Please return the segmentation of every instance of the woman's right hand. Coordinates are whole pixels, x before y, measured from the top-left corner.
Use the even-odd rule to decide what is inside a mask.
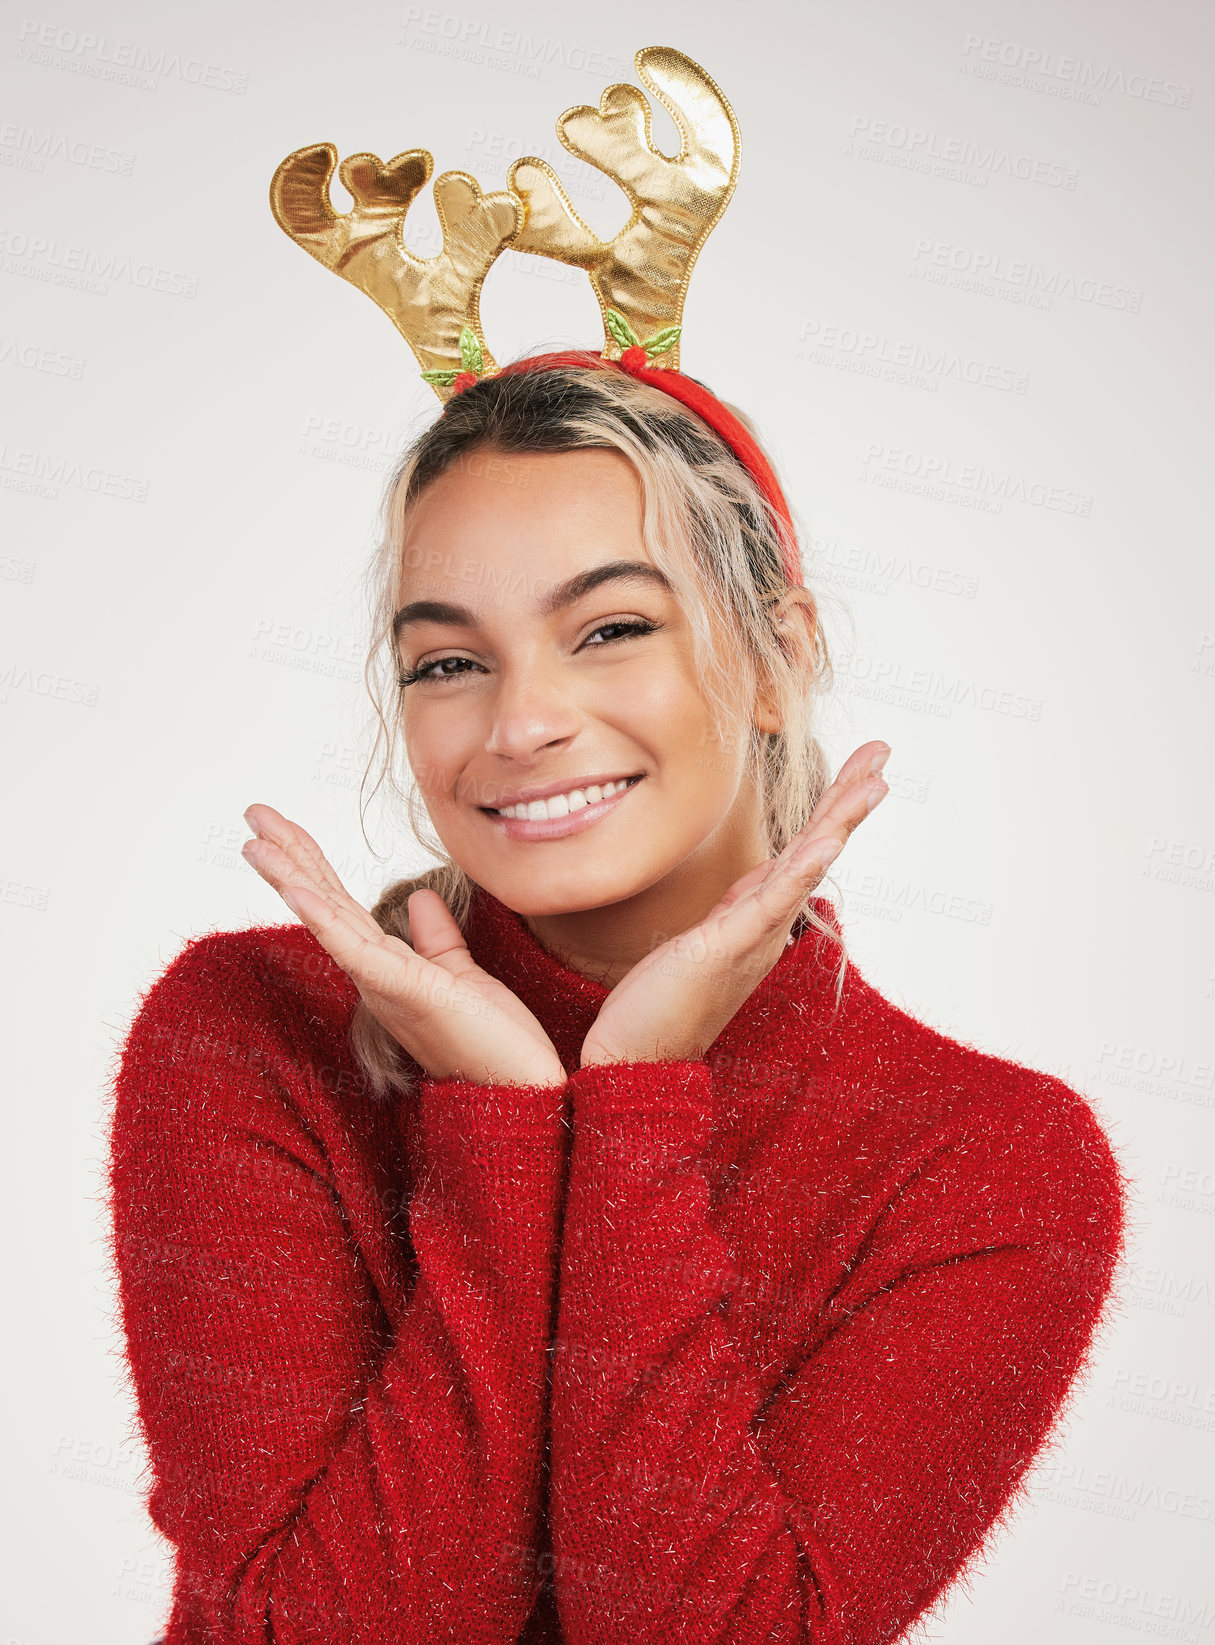
[[[428,888],[411,893],[408,904],[411,944],[384,932],[370,914],[348,894],[312,836],[269,805],[255,804],[246,809],[245,819],[257,837],[244,842],[241,854],[275,890],[352,980],[371,1013],[431,1078],[458,1078],[484,1084],[543,1086],[566,1084],[566,1075],[555,1047],[533,1014],[506,986],[475,963],[453,914],[438,893]]]

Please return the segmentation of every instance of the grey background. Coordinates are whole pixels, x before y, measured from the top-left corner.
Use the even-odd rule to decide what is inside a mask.
[[[1056,1073],[1087,1092],[1139,1187],[1121,1307],[1060,1441],[1033,1471],[1027,1503],[976,1574],[932,1615],[929,1636],[959,1645],[1109,1638],[1111,1628],[1209,1640],[1215,1596],[1198,1560],[1212,1521],[1211,1261],[1215,838],[1209,755],[1215,672],[1209,517],[1212,23],[1207,6],[878,0],[792,6],[621,0],[594,13],[540,0],[510,9],[213,3],[199,12],[101,0],[0,19],[0,509],[0,713],[9,790],[1,882],[9,1075],[5,1197],[17,1343],[8,1356],[9,1645],[152,1641],[169,1602],[170,1556],[141,1509],[141,1461],[105,1257],[101,1192],[107,1079],[139,994],[193,933],[288,917],[239,854],[245,805],[265,800],[307,825],[361,899],[427,860],[389,812],[357,813],[371,711],[363,696],[364,572],[386,467],[438,404],[385,316],[290,243],[269,215],[267,184],[288,151],[318,140],[388,156],[417,144],[496,188],[519,153],[550,158],[593,226],[609,233],[624,217],[620,195],[556,144],[555,116],[632,73],[639,46],[676,44],[722,84],[744,131],[739,188],[698,261],[685,311],[682,365],[759,419],[807,537],[807,579],[821,595],[840,682],[823,730],[836,765],[868,738],[889,740],[891,794],[830,875],[857,963],[890,998],[966,1042]],[[499,361],[542,345],[599,346],[598,313],[583,275],[508,252],[486,282],[482,318]],[[426,196],[409,223],[415,251],[437,250],[437,218]]]

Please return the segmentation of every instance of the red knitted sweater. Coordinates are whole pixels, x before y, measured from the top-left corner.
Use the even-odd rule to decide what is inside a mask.
[[[518,994],[549,1032],[570,1077],[565,1088],[490,1086],[419,1076],[409,1097],[373,1099],[346,1042],[357,990],[306,929],[296,924],[208,934],[191,941],[144,995],[115,1074],[108,1187],[123,1328],[151,1468],[150,1517],[178,1551],[166,1645],[500,1645],[565,1641],[572,1645],[882,1645],[897,1638],[989,1543],[1093,1353],[1122,1243],[1129,1181],[1086,1100],[1058,1079],[956,1042],[893,1006],[851,966],[835,1012],[836,947],[807,925],[702,1059],[578,1069],[580,1046],[608,992],[549,955],[514,912],[479,889],[465,932],[474,957]]]

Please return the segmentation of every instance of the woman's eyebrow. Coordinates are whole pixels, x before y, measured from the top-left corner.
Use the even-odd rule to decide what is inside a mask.
[[[645,583],[658,586],[670,595],[675,592],[670,580],[658,567],[649,562],[616,560],[583,571],[556,585],[536,602],[537,615],[547,618],[570,606],[597,588],[609,582]],[[392,626],[393,642],[397,642],[403,630],[411,625],[425,622],[470,627],[477,627],[478,617],[470,608],[447,602],[423,599],[408,603],[395,614]]]

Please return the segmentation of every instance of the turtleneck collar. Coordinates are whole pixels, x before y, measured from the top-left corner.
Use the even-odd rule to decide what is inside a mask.
[[[581,1047],[611,989],[577,971],[541,944],[523,917],[481,886],[475,886],[463,933],[474,961],[505,984],[529,1009],[549,1035],[568,1074],[579,1066]],[[794,1029],[799,1037],[824,1026],[835,1010],[835,979],[841,956],[841,949],[799,916],[783,954],[718,1037],[706,1058],[739,1052],[748,1040],[781,1036],[784,1029]],[[842,935],[835,907],[826,898],[814,897],[811,905],[832,930]],[[846,1001],[853,969],[850,961],[843,988]]]

